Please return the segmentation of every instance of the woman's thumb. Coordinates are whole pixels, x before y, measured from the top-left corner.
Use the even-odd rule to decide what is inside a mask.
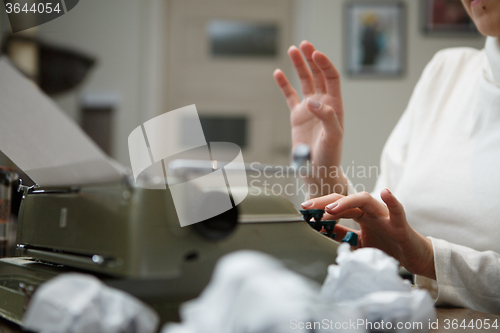
[[[312,98],[308,98],[307,103],[308,108],[314,115],[317,118],[322,122],[326,135],[336,135],[334,136],[342,135],[342,129],[339,122],[336,114],[333,108],[330,106],[320,102],[317,100]]]
[[[381,191],[380,196],[381,194],[381,199],[384,201],[387,206],[389,210],[391,220],[399,221],[402,220],[406,221],[405,212],[403,206],[392,193],[387,189],[385,189]]]

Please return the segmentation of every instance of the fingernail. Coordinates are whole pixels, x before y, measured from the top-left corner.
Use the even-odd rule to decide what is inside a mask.
[[[335,203],[332,203],[326,206],[327,209],[332,210],[336,207],[337,207],[338,203],[337,202],[333,202]]]
[[[308,200],[310,201],[307,201],[301,204],[302,207],[305,208],[309,207],[313,205],[313,201],[312,200]]]
[[[386,188],[387,191],[391,194],[393,193],[388,189]]]
[[[314,99],[310,98],[308,100],[308,105],[313,109],[317,110],[321,108],[322,105],[323,104],[318,101]]]

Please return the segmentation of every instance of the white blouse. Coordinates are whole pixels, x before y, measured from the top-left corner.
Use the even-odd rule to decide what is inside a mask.
[[[500,41],[488,36],[484,50],[461,48],[446,49],[437,53],[425,69],[414,91],[406,110],[387,141],[381,157],[381,173],[376,185],[373,195],[377,197],[382,189],[389,188],[402,203],[405,208],[408,220],[414,229],[426,236],[431,236],[434,249],[437,282],[417,276],[417,284],[432,290],[439,304],[462,306],[481,311],[500,314],[500,49]]]

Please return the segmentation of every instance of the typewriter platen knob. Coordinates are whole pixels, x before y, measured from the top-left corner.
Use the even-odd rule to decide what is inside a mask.
[[[231,235],[236,228],[238,223],[238,210],[237,206],[233,206],[232,208],[218,215],[200,222],[193,224],[193,228],[204,238],[211,240],[219,240]],[[204,210],[209,210],[217,200],[215,196],[224,194],[214,192],[206,196],[205,197],[197,209]]]

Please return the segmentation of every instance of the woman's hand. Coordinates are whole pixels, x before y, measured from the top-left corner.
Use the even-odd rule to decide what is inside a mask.
[[[336,240],[341,240],[348,231],[356,232],[359,238],[358,247],[374,247],[382,250],[397,259],[410,272],[430,278],[435,279],[434,255],[431,241],[414,230],[407,222],[404,210],[402,205],[388,189],[381,191],[381,197],[385,204],[379,202],[368,193],[363,192],[348,196],[333,194],[307,201],[301,205],[306,209],[326,209],[323,219],[334,220],[342,218],[351,218],[360,224],[360,231],[355,231],[337,224],[334,231],[337,233]]]
[[[344,112],[341,91],[339,73],[328,58],[323,54],[315,50],[314,46],[305,40],[300,45],[300,51],[296,46],[289,47],[288,54],[300,79],[303,96],[302,102],[282,71],[278,69],[274,72],[274,78],[286,99],[289,108],[291,112],[292,140],[293,147],[301,143],[309,145],[311,149],[312,160],[315,174],[320,170],[320,176],[311,177],[304,179],[307,184],[316,184],[319,188],[318,194],[310,191],[310,195],[314,197],[335,192],[343,194],[347,194],[347,182],[340,169],[342,150]]]

